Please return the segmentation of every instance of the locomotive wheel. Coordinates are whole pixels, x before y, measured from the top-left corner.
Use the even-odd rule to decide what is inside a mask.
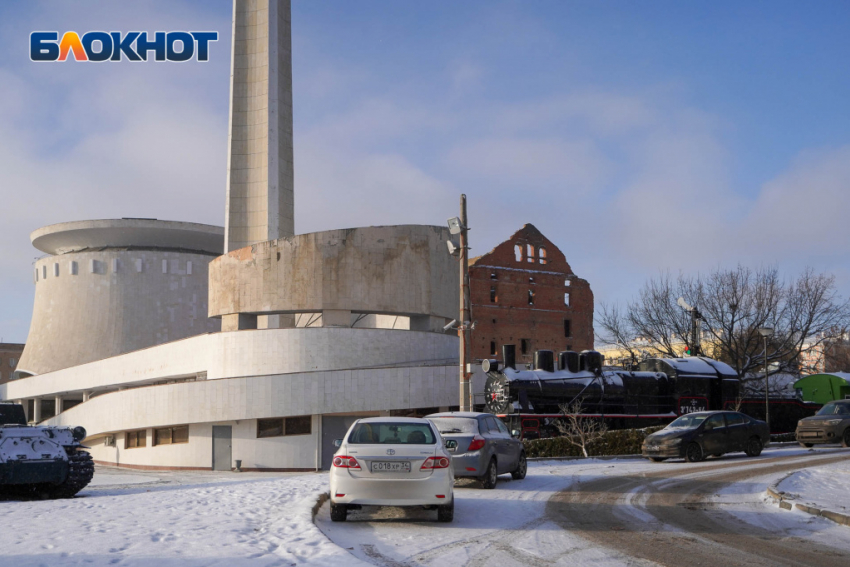
[[[51,487],[47,492],[48,498],[71,498],[91,482],[94,472],[94,464],[91,455],[85,451],[74,451],[69,453],[69,469],[67,477],[61,484]]]
[[[746,448],[746,454],[751,457],[756,457],[760,455],[763,447],[761,442],[759,438],[754,436],[749,439]]]
[[[694,442],[687,446],[685,457],[686,461],[691,463],[700,462],[705,459],[705,455],[701,446],[698,443]]]

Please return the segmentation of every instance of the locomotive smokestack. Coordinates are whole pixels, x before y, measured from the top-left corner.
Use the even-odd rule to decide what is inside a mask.
[[[539,350],[534,352],[534,370],[543,370],[549,372],[554,372],[554,353],[550,350]]]
[[[516,349],[515,345],[511,344],[506,344],[502,346],[503,354],[503,363],[505,368],[509,367],[516,370]]]

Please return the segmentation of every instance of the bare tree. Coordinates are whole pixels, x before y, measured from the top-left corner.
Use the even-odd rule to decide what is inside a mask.
[[[636,298],[624,307],[602,305],[597,323],[599,341],[609,344],[616,344],[640,356],[679,356],[683,345],[690,350],[728,363],[734,368],[747,386],[764,379],[764,369],[767,364],[769,374],[799,373],[803,356],[831,340],[850,324],[850,303],[837,294],[833,276],[806,269],[796,279],[784,281],[776,268],[756,269],[739,266],[734,269],[713,271],[706,275],[672,277],[668,272],[647,282]],[[699,309],[706,348],[693,342],[690,314],[676,304],[679,297]],[[763,327],[775,329],[766,349],[758,329]]]
[[[587,445],[603,437],[608,430],[607,426],[603,420],[582,415],[582,399],[577,399],[570,403],[561,405],[560,409],[563,416],[557,423],[557,427],[560,433],[573,445],[580,448],[584,457],[588,458]]]

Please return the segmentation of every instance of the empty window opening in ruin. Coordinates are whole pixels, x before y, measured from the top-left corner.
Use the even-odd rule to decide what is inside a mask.
[[[564,294],[564,302],[566,306],[570,306],[570,295],[568,292]]]
[[[571,284],[570,280],[568,279],[566,279],[565,282],[565,287],[569,287]]]
[[[547,253],[545,249],[546,248],[541,247],[538,252],[539,262],[541,264],[546,264],[547,262]]]
[[[533,291],[532,290],[528,290],[528,304],[530,305],[534,305],[534,299],[535,295]]]
[[[532,263],[534,263],[535,259],[535,253],[534,246],[530,244],[527,244],[527,249],[526,253],[527,257],[527,262]]]
[[[526,355],[530,350],[530,339],[521,339],[521,354]]]
[[[490,300],[493,304],[494,303],[498,302],[498,298],[495,286],[491,286],[490,291]]]
[[[496,319],[492,319],[492,323],[495,324],[497,323],[497,320]]]
[[[518,244],[517,243],[514,247],[515,257],[515,261],[517,262],[521,262],[522,260],[522,247]]]
[[[491,280],[496,280],[498,279],[497,272],[493,271],[495,272],[491,272],[490,277]]]
[[[564,336],[568,338],[571,337],[571,322],[569,319],[565,319],[564,322]],[[568,349],[569,351],[569,346]]]
[[[529,277],[529,284],[534,284],[535,282],[534,283],[534,279],[533,277]]]
[[[490,344],[490,354],[492,355],[496,355],[497,353],[497,348],[496,343],[495,341],[491,341]]]

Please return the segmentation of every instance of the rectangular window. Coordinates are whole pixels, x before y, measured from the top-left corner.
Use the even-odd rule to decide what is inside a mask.
[[[568,338],[571,337],[571,321],[565,318],[564,323],[564,336]]]
[[[180,426],[165,428],[154,429],[154,446],[181,443],[188,443],[189,439],[188,430],[188,425]]]
[[[15,367],[16,363],[17,362],[15,358],[9,358],[8,362],[10,367]]]
[[[530,350],[530,340],[528,339],[521,339],[521,354],[526,355]]]
[[[491,341],[490,344],[490,351],[491,355],[495,355],[497,354],[497,350],[496,343],[495,341]]]
[[[497,297],[496,290],[495,286],[491,286],[490,291],[490,301],[494,303],[497,302]]]
[[[490,275],[490,279],[493,280],[497,280],[497,272],[492,272]]]
[[[144,447],[146,446],[146,430],[139,430],[137,431],[130,431],[125,433],[125,449]]]
[[[532,290],[528,290],[528,303],[529,305],[533,305],[534,303],[534,293]]]
[[[565,293],[564,296],[564,300],[565,306],[570,306],[570,295],[569,293]]]
[[[257,438],[270,437],[311,434],[311,416],[297,416],[295,417],[264,419],[259,419],[257,423]]]

